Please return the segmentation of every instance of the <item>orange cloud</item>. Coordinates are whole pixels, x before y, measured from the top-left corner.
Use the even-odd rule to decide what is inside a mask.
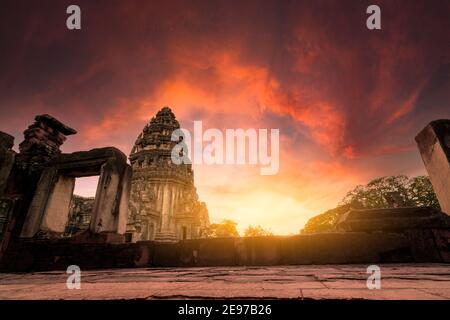
[[[383,12],[383,29],[379,32],[369,32],[364,25],[365,3],[356,1],[260,1],[241,3],[223,1],[190,3],[185,1],[144,2],[132,0],[104,8],[96,2],[80,0],[79,4],[86,13],[82,32],[70,33],[61,27],[60,13],[65,11],[61,1],[30,4],[29,10],[21,10],[11,1],[11,10],[1,10],[0,21],[16,27],[0,29],[6,50],[2,52],[0,82],[2,116],[0,120],[2,129],[15,135],[17,143],[21,141],[22,131],[37,113],[50,113],[77,129],[80,133],[70,137],[62,148],[66,152],[108,145],[116,146],[128,154],[138,134],[160,107],[170,105],[183,126],[189,126],[193,120],[203,120],[204,128],[280,128],[280,174],[270,177],[260,177],[255,167],[195,167],[196,183],[202,199],[207,201],[214,222],[228,216],[244,224],[257,222],[279,233],[296,232],[308,217],[334,206],[350,188],[380,175],[425,172],[416,151],[413,136],[429,121],[436,117],[448,117],[450,34],[441,31],[450,29],[450,2],[437,0],[430,7],[426,1],[379,2]]]

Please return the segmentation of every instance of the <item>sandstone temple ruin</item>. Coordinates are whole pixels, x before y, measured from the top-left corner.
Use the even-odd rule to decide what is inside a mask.
[[[170,107],[164,107],[150,121],[139,135],[129,157],[132,168],[132,177],[126,237],[127,242],[133,242],[146,240],[169,241],[192,239],[201,237],[209,224],[209,217],[207,208],[205,203],[199,201],[194,182],[194,177],[191,164],[184,164],[176,165],[171,160],[171,152],[177,141],[171,141],[172,132],[181,127]],[[68,235],[87,229],[90,219],[90,213],[94,203],[94,199],[74,195],[71,207],[71,218],[66,229]]]
[[[129,157],[133,172],[129,212],[128,233],[132,241],[141,240],[152,240],[167,241],[192,239],[201,237],[209,223],[208,211],[204,202],[199,202],[193,178],[193,172],[191,164],[174,164],[171,159],[171,151],[177,142],[171,140],[172,132],[180,126],[173,113],[168,107],[163,107],[144,129],[138,137]]]
[[[199,202],[193,179],[193,171],[189,164],[173,165],[170,157],[172,146],[171,133],[180,126],[170,108],[162,108],[139,135],[129,158],[131,165],[127,164],[127,158],[119,149],[108,147],[63,154],[60,149],[66,138],[77,132],[48,114],[36,116],[34,122],[24,132],[24,140],[19,145],[19,152],[13,151],[14,139],[11,135],[0,131],[0,270],[16,271],[65,270],[72,264],[85,269],[138,267],[268,265],[428,262],[450,263],[450,120],[431,121],[416,137],[418,147],[443,212],[429,207],[405,207],[400,204],[396,208],[374,209],[351,209],[341,216],[334,232],[329,232],[281,237],[277,236],[259,237],[202,238],[202,230],[208,226],[208,213],[204,203]],[[99,175],[95,198],[84,198],[73,196],[75,178]]]

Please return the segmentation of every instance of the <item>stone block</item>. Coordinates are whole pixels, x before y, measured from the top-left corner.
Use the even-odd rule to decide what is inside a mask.
[[[448,248],[446,249],[442,248],[436,241],[436,236],[432,229],[417,229],[415,230],[409,230],[404,233],[407,238],[410,245],[410,249],[415,262],[427,262],[431,260],[437,262],[445,262],[441,253],[448,252]]]
[[[450,120],[437,120],[432,122],[421,131],[415,138],[423,161],[440,204],[442,211],[450,215]]]
[[[14,137],[6,133],[0,131],[0,195],[4,194],[6,190],[8,183],[13,167],[15,159],[15,153],[12,149],[14,142]]]
[[[60,175],[49,197],[41,224],[40,230],[46,232],[63,234],[68,218],[69,208],[75,184],[75,178],[71,176],[64,176]]]
[[[450,228],[450,217],[436,209],[428,207],[409,207],[404,208],[392,208],[351,210],[342,215],[336,223],[336,227],[338,231],[351,232],[400,231],[411,229],[440,228]]]
[[[103,164],[109,160],[119,163],[122,167],[126,167],[126,156],[119,149],[112,147],[107,147],[103,148],[97,148],[86,151],[80,151],[67,154],[61,154],[58,159],[55,165],[62,173],[69,173],[77,177],[99,175]]]
[[[152,259],[151,260],[152,266],[159,267],[167,267],[165,266],[173,267],[180,266],[179,251],[179,243],[166,243],[162,242],[146,241],[145,244],[149,247],[153,249]]]
[[[20,197],[14,196],[5,196],[0,198],[0,259],[2,254],[6,249],[9,242],[10,235],[12,230],[13,221],[13,217],[17,212],[20,207],[20,201],[21,201]]]
[[[0,151],[2,151],[11,150],[14,144],[14,137],[4,132],[0,131]]]
[[[282,260],[280,243],[282,242],[283,237],[272,236],[268,237],[251,237],[235,238],[235,246],[237,263],[240,265],[276,265],[280,264]]]
[[[50,128],[58,131],[65,135],[72,135],[77,133],[78,132],[74,129],[69,127],[58,120],[52,116],[47,114],[41,114],[43,115],[38,115],[35,117],[35,121],[40,123],[44,123],[46,125]]]
[[[124,172],[121,180],[120,189],[120,198],[118,219],[116,232],[122,235],[124,235],[126,231],[128,218],[128,209],[131,187],[132,171],[131,166],[127,165]]]
[[[198,258],[199,246],[200,242],[196,240],[188,240],[180,242],[179,242],[177,246],[178,250],[177,249],[178,255],[178,264],[181,266],[196,266],[198,262]]]
[[[58,179],[58,172],[56,168],[52,167],[47,168],[43,171],[39,180],[37,188],[34,194],[27,212],[26,217],[20,236],[22,238],[32,238],[39,232],[49,197],[51,195],[55,185]]]
[[[54,160],[61,154],[60,147],[66,139],[66,135],[75,134],[77,131],[65,125],[55,118],[47,114],[35,116],[35,122],[28,127],[24,132],[24,140],[19,145],[20,154],[19,159],[25,166],[29,165],[33,166],[37,164],[44,164]]]
[[[90,230],[97,233],[104,232],[115,232],[124,234],[126,229],[127,212],[128,208],[128,202],[122,203],[122,201],[127,201],[129,196],[131,173],[129,168],[126,164],[122,165],[113,160],[109,160],[102,166],[91,219]]]
[[[198,255],[197,262],[199,266],[205,265],[210,266],[237,265],[237,258],[235,250],[235,238],[213,238],[211,239],[204,239],[199,242],[198,251]],[[179,243],[185,243],[183,241]]]
[[[441,260],[446,263],[450,263],[450,230],[448,229],[432,229],[434,241],[438,249]]]

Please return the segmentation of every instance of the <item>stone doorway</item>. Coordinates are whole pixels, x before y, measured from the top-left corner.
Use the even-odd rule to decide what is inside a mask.
[[[188,227],[184,226],[182,228],[182,240],[186,240],[187,238],[187,228]]]
[[[70,237],[80,232],[87,230],[89,227],[93,210],[99,177],[97,174],[96,176],[80,177],[75,178],[75,186],[73,192],[68,214],[68,221],[65,227],[64,237]]]

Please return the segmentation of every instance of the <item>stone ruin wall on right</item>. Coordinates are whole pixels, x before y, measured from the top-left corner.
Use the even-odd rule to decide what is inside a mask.
[[[415,138],[423,161],[441,207],[441,210],[450,216],[450,120],[444,119],[431,121]]]

